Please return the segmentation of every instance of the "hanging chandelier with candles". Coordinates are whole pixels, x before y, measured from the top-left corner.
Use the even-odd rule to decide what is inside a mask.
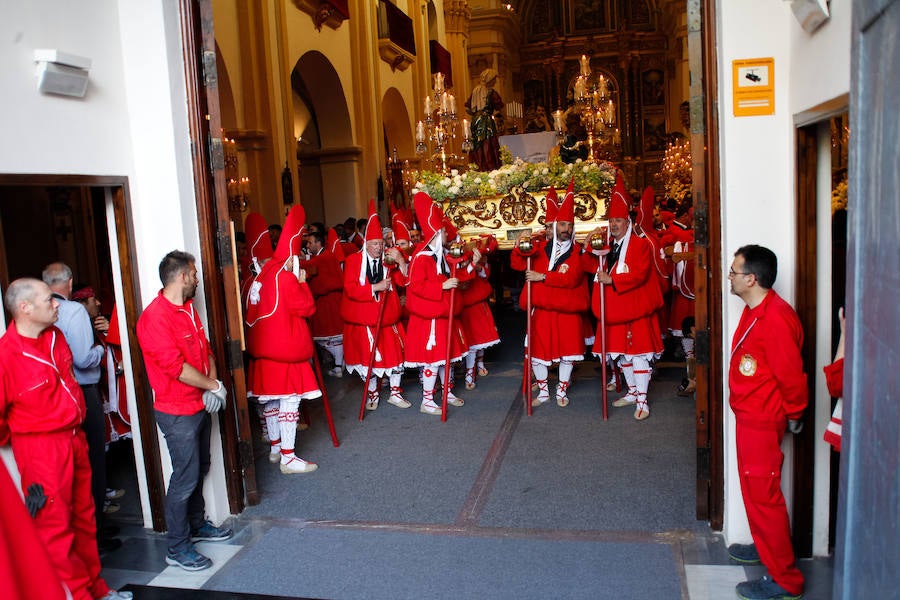
[[[617,114],[614,98],[614,91],[610,89],[610,82],[601,74],[595,77],[590,68],[590,62],[586,54],[580,57],[580,70],[574,84],[575,109],[579,114],[588,136],[589,160],[593,162],[614,159],[621,154],[621,140],[619,130],[616,126]],[[561,126],[560,119],[555,117],[557,127]]]
[[[416,153],[431,163],[431,168],[447,175],[452,168],[464,167],[466,154],[472,150],[472,145],[468,119],[462,118],[462,139],[459,149],[464,155],[456,154],[457,129],[460,123],[456,110],[456,98],[451,91],[444,87],[444,74],[439,72],[433,75],[433,92],[424,98],[424,119],[419,121],[416,126]]]

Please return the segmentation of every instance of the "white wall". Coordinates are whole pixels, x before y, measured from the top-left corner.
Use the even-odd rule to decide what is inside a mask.
[[[0,0],[0,107],[7,141],[0,146],[0,173],[78,174],[127,176],[131,199],[137,248],[137,278],[144,306],[152,300],[159,289],[158,264],[164,254],[175,248],[198,254],[199,244],[193,190],[193,181],[177,0],[157,2],[134,2],[130,0],[93,0],[82,2],[59,0]],[[83,99],[42,95],[35,88],[33,53],[36,48],[53,48],[93,59],[87,95]],[[212,468],[207,498],[210,517],[218,522],[228,514],[219,436],[214,435]],[[146,526],[151,525],[145,484],[140,482]]]
[[[719,120],[721,144],[722,236],[723,273],[727,270],[736,248],[748,243],[757,243],[771,248],[779,258],[779,270],[775,290],[790,303],[794,304],[796,268],[795,115],[848,92],[850,56],[850,3],[832,2],[832,20],[812,35],[803,32],[786,2],[767,0],[756,2],[718,1]],[[732,106],[732,60],[763,57],[775,57],[775,115],[760,117],[734,117]],[[728,408],[727,385],[724,394],[725,505],[723,533],[729,543],[750,541],[736,468],[733,413]],[[823,519],[827,528],[827,482],[820,474],[828,469],[828,453],[816,450],[814,553],[821,554],[827,551],[827,529],[823,531]],[[723,348],[729,349],[743,306],[741,301],[728,293],[728,280],[724,277]],[[783,449],[786,453],[783,486],[790,505],[791,436],[787,435]],[[728,381],[728,357],[726,349],[722,380]],[[826,289],[819,295],[830,307],[830,291]],[[815,423],[817,434],[823,424]],[[828,344],[830,334],[822,339]]]

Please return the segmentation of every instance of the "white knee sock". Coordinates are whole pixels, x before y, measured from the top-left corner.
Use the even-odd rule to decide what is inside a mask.
[[[634,367],[632,360],[624,356],[619,360],[619,365],[628,387],[628,394],[633,395],[637,395],[637,389],[635,380]]]
[[[421,373],[422,377],[423,395],[423,403],[428,402],[434,403],[434,390],[438,375],[436,370],[432,367],[423,367]]]
[[[272,400],[267,402],[263,406],[263,412],[271,446],[275,451],[280,450],[281,440],[279,421],[279,400]]]
[[[559,367],[559,384],[557,388],[557,397],[566,396],[566,392],[569,386],[574,367],[574,363],[569,360],[561,360]]]
[[[545,365],[532,359],[532,372],[539,388],[539,393],[538,397],[544,401],[549,398],[548,377],[548,367]]]
[[[648,361],[645,357],[639,356],[634,356],[632,359],[634,379],[638,394],[646,396],[648,390],[651,377],[651,369]]]
[[[297,395],[291,395],[281,398],[279,406],[278,421],[281,434],[281,447],[282,461],[286,461],[290,456],[294,455],[297,427],[297,423],[299,419],[299,411],[300,397]]]
[[[340,339],[333,342],[333,343],[329,349],[334,357],[335,367],[342,367],[344,363],[344,352],[342,339]]]

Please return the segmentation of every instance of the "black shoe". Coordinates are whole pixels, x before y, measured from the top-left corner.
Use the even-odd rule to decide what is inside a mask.
[[[736,562],[746,565],[755,565],[761,563],[759,555],[754,544],[732,544],[727,549],[729,557]]]
[[[102,537],[97,540],[98,549],[100,553],[106,553],[113,552],[119,549],[123,545],[122,541],[116,538],[112,537]]]
[[[210,521],[205,521],[200,528],[191,532],[191,542],[202,541],[223,541],[233,537],[233,533],[232,529],[225,527],[215,527]]]
[[[112,524],[107,524],[99,527],[98,530],[98,537],[105,538],[109,538],[117,536],[120,532],[119,526]]]

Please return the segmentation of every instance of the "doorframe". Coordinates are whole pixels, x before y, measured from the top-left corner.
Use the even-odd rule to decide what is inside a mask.
[[[816,389],[818,384],[816,357],[819,344],[818,336],[817,305],[819,294],[817,274],[818,198],[819,124],[849,111],[849,94],[845,94],[798,114],[794,117],[796,166],[796,246],[795,287],[796,291],[795,308],[804,332],[804,342],[801,350],[809,397],[809,402],[803,417],[804,427],[801,433],[793,435],[792,479],[793,498],[791,510],[792,540],[798,558],[811,557],[813,553],[815,494],[814,478],[810,476],[816,469],[816,446],[822,441],[816,437]]]
[[[149,499],[152,526],[155,531],[165,531],[165,486],[153,404],[153,398],[136,335],[135,325],[143,309],[140,285],[136,276],[137,254],[133,224],[132,206],[127,177],[120,176],[59,175],[55,174],[0,174],[0,186],[63,187],[96,187],[111,192],[122,285],[122,303],[125,313],[125,320],[129,325],[126,332],[129,342],[129,353],[135,388],[135,400],[142,453]],[[8,285],[8,274],[4,267],[2,285]]]
[[[203,265],[216,267],[203,269],[209,334],[220,378],[232,391],[231,400],[220,417],[221,437],[229,506],[232,514],[239,514],[247,504],[256,506],[260,501],[256,479],[252,436],[243,361],[243,327],[239,297],[240,284],[237,269],[226,187],[224,157],[221,135],[221,114],[218,95],[212,0],[179,0],[189,133],[191,143],[194,185],[201,259]]]

